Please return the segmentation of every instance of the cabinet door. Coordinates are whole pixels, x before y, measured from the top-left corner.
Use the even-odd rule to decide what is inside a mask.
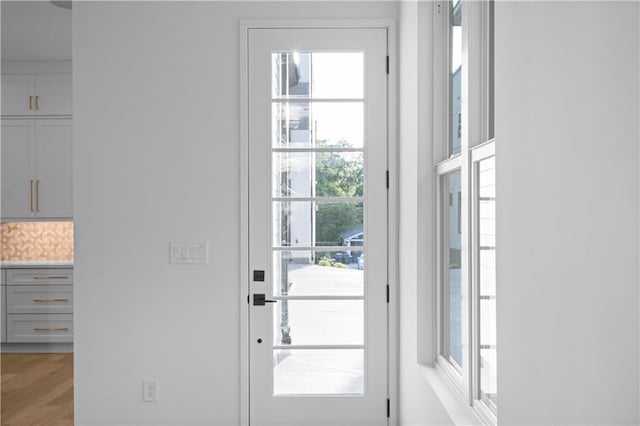
[[[35,113],[38,115],[72,115],[72,78],[70,74],[37,74],[35,77],[35,94],[38,98],[34,102]]]
[[[35,122],[31,120],[2,120],[1,149],[1,212],[3,218],[32,218],[35,210],[33,203],[32,193],[35,185]]]
[[[2,343],[6,342],[6,288],[6,278],[5,269],[0,269],[0,327],[1,331],[0,340]]]
[[[72,121],[68,119],[54,119],[48,120],[42,119],[36,121],[36,181],[34,189],[35,193],[35,208],[38,217],[57,218],[69,218],[73,217],[72,196]]]
[[[34,76],[31,74],[8,74],[2,76],[2,90],[1,101],[2,115],[32,115],[35,110],[35,97]]]

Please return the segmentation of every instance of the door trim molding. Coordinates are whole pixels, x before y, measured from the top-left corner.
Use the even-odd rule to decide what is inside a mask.
[[[388,305],[388,364],[387,391],[390,401],[390,410],[389,425],[397,425],[398,421],[398,315],[398,194],[398,125],[397,32],[397,22],[392,19],[295,19],[261,20],[240,20],[240,189],[240,281],[238,298],[240,306],[239,330],[240,342],[240,426],[250,426],[249,351],[249,307],[248,300],[249,288],[249,147],[248,56],[249,52],[248,35],[250,29],[274,29],[281,28],[292,29],[296,28],[311,29],[352,28],[356,29],[375,28],[387,30],[388,37],[387,46],[390,64],[387,88],[387,116],[388,122],[387,149],[388,169],[392,180],[388,193],[388,278],[390,289],[390,301]]]

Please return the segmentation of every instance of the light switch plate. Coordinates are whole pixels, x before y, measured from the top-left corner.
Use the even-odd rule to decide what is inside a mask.
[[[188,243],[176,242],[170,242],[170,257],[169,262],[172,264],[208,264],[208,242],[192,242]]]

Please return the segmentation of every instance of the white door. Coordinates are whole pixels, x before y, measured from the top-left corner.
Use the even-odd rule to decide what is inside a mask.
[[[387,176],[387,29],[249,29],[249,277],[250,425],[387,425]]]
[[[33,194],[35,183],[35,164],[34,160],[35,142],[35,120],[2,119],[1,150],[1,205],[3,218],[28,218],[33,217],[35,209]]]
[[[53,119],[49,120],[41,119],[37,121],[36,137],[36,169],[37,175],[34,190],[35,209],[39,217],[60,218],[69,218],[73,216],[72,197],[72,121],[68,119]]]

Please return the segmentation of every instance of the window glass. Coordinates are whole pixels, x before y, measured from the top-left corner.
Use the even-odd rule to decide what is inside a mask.
[[[488,128],[488,139],[494,139],[494,120],[495,122],[494,113],[494,0],[489,0],[488,4],[489,10],[489,17],[488,30],[489,34],[488,41],[488,84],[488,121],[489,119]]]
[[[454,0],[451,4],[451,20],[450,43],[450,119],[449,154],[454,155],[460,153],[461,147],[462,119],[461,81],[462,61],[462,0]]]
[[[461,367],[463,359],[462,326],[461,245],[461,171],[457,171],[445,176],[445,212],[447,225],[445,229],[446,235],[446,240],[444,289],[448,326],[447,335],[448,345],[446,349],[450,361]]]

